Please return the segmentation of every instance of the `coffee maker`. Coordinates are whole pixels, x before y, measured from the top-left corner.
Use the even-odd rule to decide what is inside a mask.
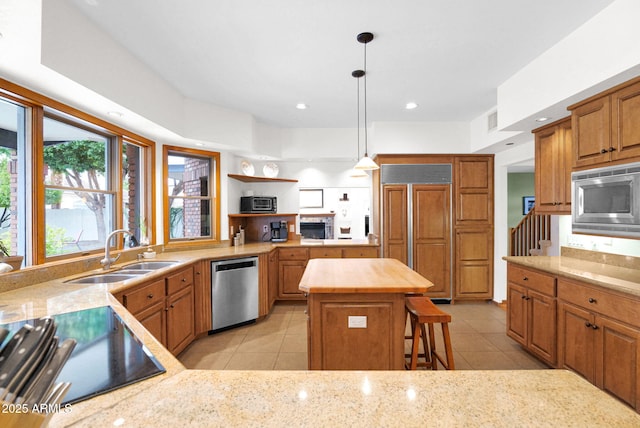
[[[275,222],[270,222],[270,237],[272,242],[286,242],[288,239],[288,226],[286,221],[279,221]]]

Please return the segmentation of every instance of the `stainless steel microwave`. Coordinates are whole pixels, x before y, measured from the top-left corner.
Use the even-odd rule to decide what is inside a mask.
[[[627,164],[575,172],[571,173],[572,181],[572,232],[577,233],[583,233],[599,235],[640,238],[640,163]]]
[[[241,197],[240,206],[240,213],[277,213],[277,198],[274,196],[247,196],[245,197]]]

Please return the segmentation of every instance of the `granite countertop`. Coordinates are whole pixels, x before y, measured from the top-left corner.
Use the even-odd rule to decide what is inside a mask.
[[[454,372],[344,371],[212,371],[188,370],[145,329],[111,294],[128,285],[70,284],[61,278],[42,281],[29,286],[23,285],[0,294],[0,322],[9,322],[107,305],[111,306],[168,371],[165,373],[73,405],[69,410],[54,414],[49,425],[53,427],[70,426],[283,426],[293,424],[303,426],[425,426],[425,421],[434,426],[496,427],[505,426],[640,426],[640,415],[628,407],[573,373],[564,370],[534,371],[458,371]],[[272,244],[253,244],[244,246],[162,253],[158,254],[157,260],[173,260],[183,264],[202,259],[253,255],[273,250]],[[55,273],[63,265],[53,265],[43,275]],[[153,275],[166,275],[167,267]]]
[[[503,260],[515,264],[540,270],[554,275],[576,280],[604,288],[640,297],[640,269],[627,267],[579,258],[566,256],[505,256]],[[627,266],[633,266],[631,259]]]
[[[115,426],[175,426],[282,427],[287,426],[412,427],[523,427],[528,426],[627,427],[640,425],[640,415],[575,374],[564,370],[524,371],[416,371],[410,372],[372,371],[216,371],[186,370],[164,380],[143,393],[131,397],[124,403],[90,415],[78,421],[78,427]],[[53,419],[52,426],[63,426],[71,413],[58,415]]]

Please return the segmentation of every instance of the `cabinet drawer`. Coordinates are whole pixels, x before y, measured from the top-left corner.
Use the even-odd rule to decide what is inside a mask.
[[[135,315],[141,311],[150,307],[159,302],[163,301],[165,297],[165,283],[164,279],[161,279],[130,291],[125,291],[123,294],[123,302],[128,311]]]
[[[342,248],[309,248],[309,259],[318,258],[342,258]]]
[[[558,298],[596,313],[610,317],[640,328],[640,321],[637,308],[640,306],[640,301],[622,296],[610,293],[602,289],[581,284],[581,283],[560,279],[558,282]]]
[[[279,260],[300,260],[305,261],[309,258],[309,253],[307,248],[279,248]]]
[[[192,284],[193,284],[193,267],[191,266],[167,277],[167,294],[170,295]]]
[[[378,258],[378,249],[374,247],[373,248],[369,247],[358,247],[354,248],[344,248],[342,254],[343,258]]]
[[[527,287],[552,297],[555,297],[556,293],[556,278],[550,275],[508,264],[508,281],[517,284]]]

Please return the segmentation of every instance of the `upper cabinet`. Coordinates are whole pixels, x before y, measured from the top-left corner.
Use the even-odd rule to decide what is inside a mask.
[[[640,159],[640,79],[634,79],[567,108],[571,111],[574,151],[573,169],[583,169],[589,167],[605,166],[610,163],[624,163]]]
[[[457,156],[454,163],[455,173],[454,183],[455,187],[455,226],[493,225],[493,156]]]
[[[573,154],[571,124],[571,118],[568,117],[532,131],[535,136],[535,181],[536,213],[541,214],[571,214],[571,172],[573,160]]]

